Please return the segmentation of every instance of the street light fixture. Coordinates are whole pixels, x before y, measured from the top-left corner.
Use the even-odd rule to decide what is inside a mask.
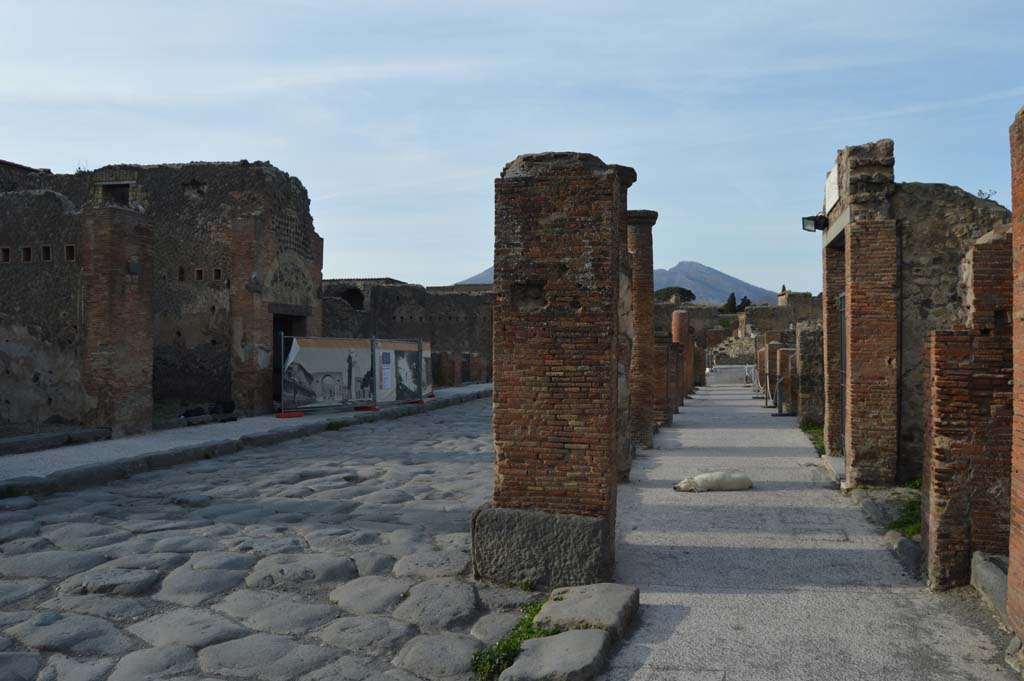
[[[805,217],[802,218],[802,230],[809,232],[813,232],[819,230],[823,231],[828,229],[828,217],[823,213],[819,213],[818,215]]]

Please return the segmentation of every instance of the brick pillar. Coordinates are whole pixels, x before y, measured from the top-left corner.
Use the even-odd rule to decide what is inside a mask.
[[[862,220],[850,223],[845,229],[847,354],[845,445],[846,486],[895,484],[898,464],[899,362],[898,234],[895,220]]]
[[[694,385],[698,386],[702,386],[706,385],[706,376],[707,364],[705,350],[694,343],[693,342],[694,372]]]
[[[654,353],[655,357],[653,402],[655,423],[658,427],[671,425],[673,412],[670,406],[669,386],[671,341],[668,334],[656,332],[655,336]]]
[[[823,317],[822,341],[823,345],[824,433],[825,448],[828,455],[839,456],[844,455],[841,438],[843,428],[841,403],[843,398],[841,391],[840,371],[842,359],[840,355],[840,336],[845,319],[840,310],[840,296],[845,294],[846,270],[843,239],[837,239],[840,243],[825,247],[822,254],[823,268],[823,293],[822,297]]]
[[[684,405],[685,397],[692,391],[693,383],[693,361],[692,357],[693,347],[689,330],[688,312],[684,310],[676,310],[672,312],[671,327],[673,342],[681,346],[683,353],[680,379],[681,383],[681,393],[683,397],[680,401],[680,406]]]
[[[796,399],[796,410],[802,424],[821,426],[824,418],[824,392],[823,337],[822,330],[817,327],[804,327],[798,325],[796,335],[796,372],[797,376]]]
[[[495,183],[495,228],[493,346],[494,401],[493,426],[497,464],[493,501],[474,512],[471,524],[474,572],[477,578],[505,584],[531,583],[539,588],[609,580],[613,571],[616,492],[617,390],[620,261],[627,188],[637,177],[631,169],[607,165],[592,155],[572,153],[522,155],[507,165]]]
[[[628,222],[628,247],[631,255],[633,319],[633,341],[630,368],[630,425],[631,435],[637,446],[653,447],[654,418],[653,407],[654,379],[654,338],[653,255],[652,228],[658,218],[655,211],[627,211],[626,218]]]
[[[794,378],[793,370],[795,363],[794,359],[796,352],[796,348],[780,348],[777,353],[776,358],[776,375],[782,378],[783,382],[779,391],[778,400],[782,405],[782,413],[786,414],[790,414],[794,413],[794,402],[793,398]]]
[[[152,378],[153,356],[152,318],[152,233],[142,214],[127,208],[86,206],[83,210],[80,252],[82,272],[84,322],[82,384],[88,399],[88,422],[92,425],[111,428],[114,437],[152,428]]]
[[[1009,548],[1008,613],[1010,625],[1018,637],[1024,638],[1024,109],[1022,109],[1010,129],[1013,209],[1013,327],[1013,401],[1014,407],[1012,445],[1011,521]]]
[[[619,284],[618,288],[617,369],[617,450],[616,463],[619,480],[628,481],[635,449],[635,444],[630,432],[631,406],[630,366],[632,357],[633,335],[633,326],[632,259],[628,247],[627,216],[620,223]]]

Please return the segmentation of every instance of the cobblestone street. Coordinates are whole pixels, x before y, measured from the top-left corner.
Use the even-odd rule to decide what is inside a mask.
[[[490,400],[481,400],[431,413],[343,429],[278,445],[132,477],[114,484],[39,499],[37,506],[22,498],[0,502],[0,679],[140,681],[144,679],[196,679],[335,680],[392,679],[466,677],[472,653],[505,634],[518,618],[517,606],[533,597],[526,591],[478,588],[467,580],[470,512],[491,495],[494,460],[490,426]]]

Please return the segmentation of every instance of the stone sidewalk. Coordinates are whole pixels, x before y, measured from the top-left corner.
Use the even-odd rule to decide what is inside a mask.
[[[248,447],[272,444],[321,432],[331,424],[355,424],[396,418],[490,396],[492,384],[474,384],[435,390],[435,397],[422,404],[391,405],[376,412],[317,412],[295,419],[280,419],[271,415],[239,419],[235,421],[156,431],[137,436],[100,441],[20,454],[0,456],[0,497],[44,493],[74,489],[124,477],[130,474],[218,456]]]
[[[710,375],[712,385],[701,390],[676,417],[676,426],[659,432],[653,450],[644,450],[634,464],[632,483],[619,485],[617,580],[641,588],[641,622],[615,658],[605,678],[611,681],[794,681],[851,680],[922,681],[1007,680],[1018,678],[1001,663],[1007,635],[1000,632],[992,616],[968,589],[934,595],[905,572],[856,504],[836,491],[817,464],[814,449],[792,418],[776,418],[741,385],[722,384],[729,372]],[[756,485],[750,491],[689,494],[674,492],[670,487],[685,476],[728,468],[744,470]]]
[[[491,495],[494,469],[489,400],[477,400],[447,409],[333,431],[229,456],[139,474],[107,485],[36,499],[24,498],[0,511],[0,679],[42,681],[197,681],[236,679],[323,681],[469,681],[472,654],[505,634],[519,619],[518,607],[542,594],[479,585],[468,579],[469,514]]]

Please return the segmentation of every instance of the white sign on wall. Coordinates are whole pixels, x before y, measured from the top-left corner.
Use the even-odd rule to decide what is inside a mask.
[[[839,202],[839,182],[837,165],[834,165],[832,169],[826,174],[825,193],[825,199],[824,210],[826,214]]]

